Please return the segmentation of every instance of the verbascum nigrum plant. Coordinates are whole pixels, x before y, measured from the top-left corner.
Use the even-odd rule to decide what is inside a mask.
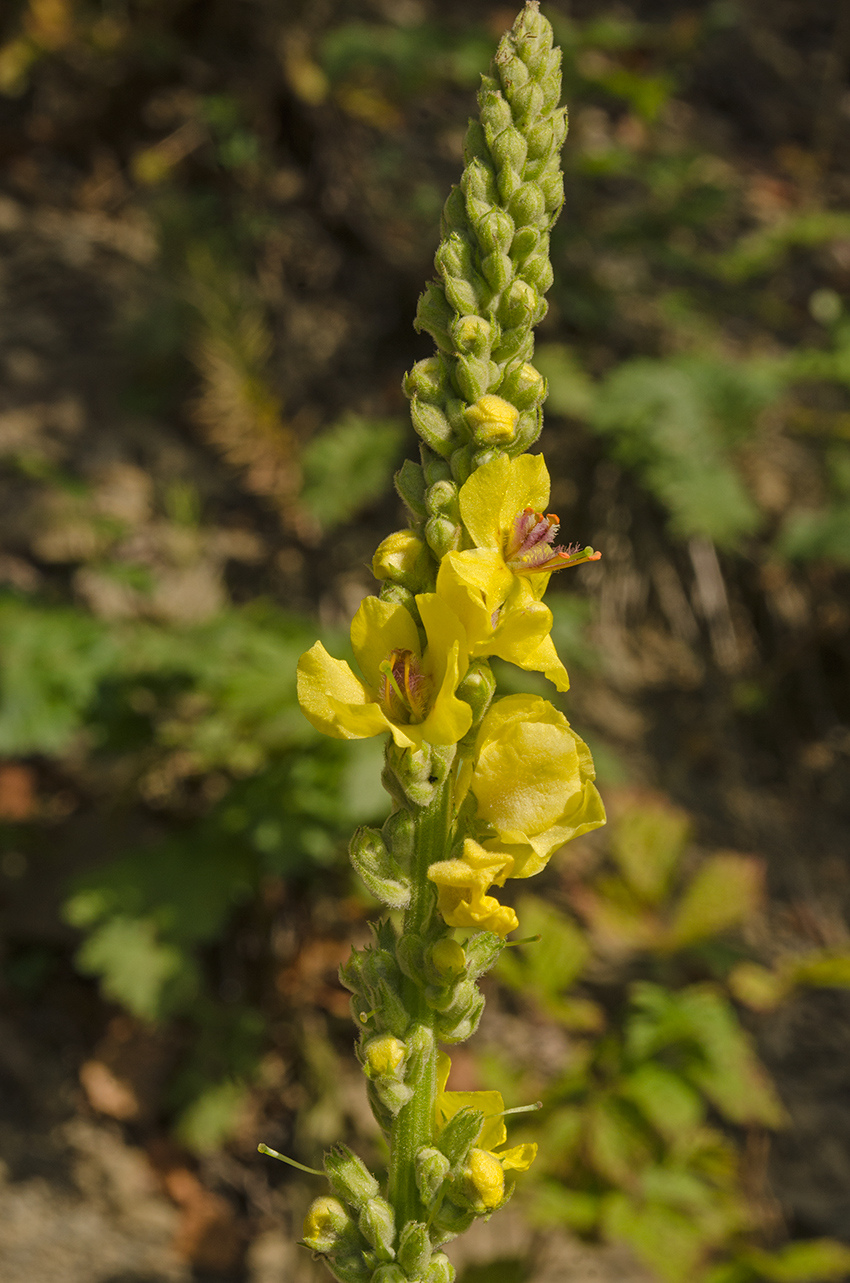
[[[507,1202],[517,1174],[531,1166],[536,1144],[509,1145],[502,1098],[497,1091],[447,1091],[450,1060],[440,1046],[464,1042],[478,1026],[484,1002],[476,982],[494,963],[519,920],[490,890],[540,872],[558,847],[605,821],[589,751],[559,710],[536,694],[494,699],[493,655],[546,677],[562,692],[569,680],[551,639],[552,614],[542,600],[552,571],[598,558],[598,552],[557,546],[558,517],[545,514],[550,485],[544,459],[526,452],[540,434],[545,382],[533,366],[533,328],[546,312],[545,293],[552,280],[547,240],[564,198],[559,156],[566,131],[566,111],[560,107],[560,51],[552,47],[552,28],[530,0],[501,44],[479,94],[480,117],[468,126],[464,175],[446,202],[435,278],[420,299],[416,325],[433,336],[437,354],[417,363],[404,382],[421,442],[420,463],[406,462],[395,479],[411,525],[382,541],[372,563],[382,591],[364,600],[351,623],[351,641],[361,677],[317,643],[299,661],[299,701],[312,725],[338,739],[388,735],[383,781],[394,807],[382,830],[360,829],[351,842],[351,861],[368,888],[392,912],[373,926],[373,947],[354,951],[340,975],[349,990],[371,1105],[391,1154],[386,1190],[353,1152],[340,1144],[324,1158],[330,1191],[312,1203],[302,1237],[343,1283],[451,1283],[455,1271],[440,1246]]]

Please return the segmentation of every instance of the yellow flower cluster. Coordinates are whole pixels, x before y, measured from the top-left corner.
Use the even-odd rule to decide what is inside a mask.
[[[459,511],[470,547],[446,553],[438,568],[435,591],[415,595],[421,629],[405,605],[368,596],[361,604],[351,626],[351,643],[363,679],[317,642],[298,664],[298,693],[302,709],[315,728],[338,738],[362,738],[389,731],[399,749],[460,743],[472,727],[472,708],[456,692],[472,661],[497,656],[526,670],[541,672],[562,692],[570,682],[551,639],[552,615],[542,598],[553,570],[598,558],[597,552],[552,547],[558,518],[542,515],[549,498],[550,479],[542,457],[525,454],[513,459],[501,454],[475,471],[458,491]],[[455,793],[456,810],[470,791],[476,800],[475,837],[465,838],[461,857],[432,863],[428,876],[438,887],[440,911],[448,925],[489,930],[504,936],[518,925],[514,912],[487,893],[491,886],[538,873],[563,843],[605,822],[604,808],[595,787],[591,753],[560,712],[540,696],[516,695],[498,700],[484,716],[470,752],[461,753]],[[416,586],[428,561],[423,543],[410,531],[394,533],[378,549],[373,566],[376,576]]]

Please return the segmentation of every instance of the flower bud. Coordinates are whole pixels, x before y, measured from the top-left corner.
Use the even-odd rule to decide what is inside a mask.
[[[482,248],[485,253],[492,253],[496,251],[503,253],[509,253],[511,247],[515,230],[515,226],[511,217],[505,211],[498,207],[493,207],[476,224],[475,229],[476,235]]]
[[[452,334],[458,353],[467,354],[479,357],[488,355],[494,336],[493,326],[483,318],[475,315],[458,317],[452,326]]]
[[[378,1194],[380,1188],[378,1182],[358,1156],[344,1144],[340,1143],[324,1156],[324,1168],[332,1188],[342,1199],[353,1207],[359,1209]]]
[[[376,1094],[393,1118],[398,1114],[402,1107],[409,1103],[415,1093],[412,1087],[404,1083],[390,1079],[374,1079],[373,1086]]]
[[[479,93],[480,115],[482,124],[487,135],[494,137],[513,124],[510,106],[500,92],[483,90]]]
[[[448,352],[452,351],[453,344],[449,333],[449,329],[454,313],[446,298],[444,290],[438,282],[431,282],[419,299],[414,326],[417,332],[427,331],[439,348]]]
[[[538,303],[538,296],[531,286],[519,278],[515,278],[499,306],[498,313],[499,322],[505,327],[529,326],[532,322]],[[504,345],[505,336],[502,341]]]
[[[403,1228],[399,1236],[399,1245],[397,1255],[398,1262],[410,1279],[420,1279],[428,1266],[432,1254],[430,1241],[426,1225],[421,1222],[408,1222]]]
[[[372,1197],[363,1205],[358,1222],[360,1231],[374,1249],[378,1258],[385,1261],[392,1260],[394,1253],[395,1231],[395,1221],[393,1208],[382,1197]]]
[[[399,1071],[404,1063],[407,1053],[407,1048],[404,1042],[390,1035],[384,1035],[372,1039],[363,1046],[362,1055],[365,1071],[370,1078],[387,1077],[401,1078]]]
[[[497,203],[497,190],[492,168],[479,159],[475,159],[465,168],[461,181],[461,188],[466,196],[478,200],[483,201],[492,206]]]
[[[509,165],[514,171],[521,173],[525,165],[527,154],[527,145],[522,133],[515,127],[511,125],[494,138],[490,148],[494,161],[499,168]]]
[[[411,460],[406,460],[401,468],[395,475],[394,481],[396,490],[400,497],[414,517],[422,518],[425,514],[424,500],[425,482],[422,467]]]
[[[505,942],[503,938],[494,932],[484,931],[476,933],[468,942],[465,949],[467,964],[467,973],[472,979],[476,979],[487,972],[495,963],[505,946]]]
[[[442,1129],[437,1140],[437,1146],[453,1167],[465,1161],[480,1133],[485,1120],[483,1112],[465,1106],[455,1114]]]
[[[454,1283],[456,1276],[456,1270],[447,1257],[442,1252],[433,1255],[430,1263],[423,1276],[422,1283]]]
[[[390,1263],[381,1266],[371,1275],[371,1283],[408,1283],[408,1277],[405,1271],[398,1265],[394,1263]]]
[[[351,1241],[356,1235],[356,1229],[344,1206],[338,1199],[328,1196],[324,1196],[314,1200],[307,1212],[302,1231],[304,1244],[315,1252],[325,1254],[331,1253],[345,1241]]]
[[[475,312],[480,305],[480,301],[478,292],[471,283],[460,277],[445,276],[444,281],[444,287],[446,296],[453,309],[458,313],[463,314]]]
[[[544,93],[540,85],[531,82],[518,89],[514,95],[511,103],[515,119],[524,127],[533,122],[542,113],[544,105]]]
[[[456,550],[460,545],[462,537],[462,526],[446,517],[436,516],[430,518],[425,527],[425,533],[428,544],[435,556],[440,559],[445,556],[447,552]]]
[[[441,219],[441,240],[445,240],[453,231],[465,232],[467,224],[464,194],[459,186],[455,185],[451,188],[449,196],[444,204]]]
[[[436,1022],[435,1027],[438,1038],[445,1043],[458,1043],[466,1041],[475,1033],[485,1006],[485,998],[472,986],[474,998],[470,998],[465,990],[461,1001],[451,1006],[449,1010],[441,1014]]]
[[[454,481],[446,479],[436,482],[427,492],[426,505],[429,515],[436,516],[440,515],[445,516],[455,522],[459,521],[458,486]]]
[[[550,289],[554,279],[553,271],[547,254],[535,254],[523,265],[522,274],[523,278],[540,294],[544,294]]]
[[[489,663],[485,660],[473,660],[466,674],[457,687],[457,696],[469,704],[473,712],[473,721],[471,730],[475,728],[489,707],[496,689],[496,681]]]
[[[513,220],[518,227],[538,224],[546,215],[546,202],[543,193],[537,183],[523,183],[517,187],[511,196],[508,205],[508,211]]]
[[[435,942],[428,951],[426,964],[439,980],[450,981],[464,974],[466,969],[466,955],[462,946],[453,937],[447,936]]]
[[[405,587],[390,580],[386,580],[382,583],[379,595],[380,600],[402,605],[412,617],[417,626],[421,625],[421,620],[415,598],[415,594]]]
[[[451,453],[453,446],[451,425],[443,412],[436,406],[412,397],[410,409],[412,422],[416,430],[429,447],[437,453],[446,456]]]
[[[476,1218],[476,1212],[469,1207],[467,1200],[463,1201],[468,1204],[462,1208],[452,1199],[446,1198],[440,1207],[439,1211],[434,1219],[433,1226],[444,1235],[440,1241],[455,1237],[467,1230]]]
[[[504,1199],[505,1187],[504,1172],[501,1164],[492,1152],[476,1148],[472,1148],[463,1175],[462,1193],[477,1212],[491,1211],[501,1205]]]
[[[501,397],[490,394],[481,397],[466,410],[466,419],[473,431],[475,441],[480,445],[498,445],[509,441],[514,437],[517,423],[519,419],[519,411]]]
[[[415,822],[410,812],[402,807],[393,811],[384,823],[382,830],[382,835],[387,846],[396,860],[407,861],[412,857],[414,848],[415,834]]]
[[[372,1266],[365,1261],[361,1250],[356,1253],[342,1257],[338,1256],[334,1257],[331,1268],[334,1276],[342,1283],[371,1283],[373,1272]]]
[[[423,974],[425,963],[425,952],[422,937],[412,931],[403,933],[398,942],[397,953],[399,964],[405,975],[421,985],[423,981]]]
[[[546,391],[546,382],[542,375],[528,362],[517,363],[508,370],[499,388],[499,394],[509,401],[520,411],[526,411],[536,406],[544,399]]]
[[[426,491],[441,480],[447,480],[453,478],[450,465],[445,458],[435,454],[423,444],[420,449]]]
[[[442,399],[446,385],[446,373],[442,360],[437,356],[419,360],[403,378],[403,391],[409,399],[416,395],[424,401],[438,403]]]
[[[457,358],[453,374],[454,382],[467,402],[477,402],[487,391],[490,378],[490,365],[489,360],[465,355]]]
[[[481,266],[483,275],[494,292],[501,292],[508,288],[513,276],[513,264],[507,253],[500,251],[495,251],[483,258]]]
[[[372,561],[372,570],[376,579],[397,582],[414,593],[426,591],[431,587],[433,580],[433,563],[425,543],[410,530],[400,530],[386,537],[377,548]]]
[[[424,1147],[418,1151],[415,1160],[415,1173],[417,1186],[421,1198],[426,1207],[430,1207],[449,1174],[451,1165],[448,1158],[439,1150],[433,1147]]]
[[[352,865],[367,887],[378,900],[392,908],[403,909],[409,904],[411,891],[409,880],[404,877],[400,869],[388,851],[378,829],[361,828],[356,831],[351,840],[349,850]]]

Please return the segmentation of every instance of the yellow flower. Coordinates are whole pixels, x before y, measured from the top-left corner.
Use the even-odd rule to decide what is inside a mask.
[[[536,1157],[538,1146],[531,1142],[505,1149],[500,1148],[507,1143],[507,1132],[504,1120],[505,1105],[499,1091],[447,1091],[446,1086],[451,1068],[450,1056],[441,1052],[437,1058],[437,1079],[436,1120],[439,1131],[463,1108],[468,1107],[484,1113],[484,1123],[471,1153],[467,1179],[472,1175],[472,1182],[486,1208],[497,1206],[501,1198],[495,1203],[485,1201],[494,1196],[497,1186],[504,1192],[504,1172],[509,1170],[526,1171]],[[493,1160],[497,1161],[502,1172],[501,1183],[493,1167]],[[474,1159],[475,1154],[487,1156]]]
[[[461,619],[467,632],[472,657],[496,655],[529,671],[541,671],[562,691],[569,688],[569,679],[551,640],[552,614],[541,600],[553,570],[598,558],[590,548],[581,551],[551,547],[558,525],[557,518],[538,511],[548,502],[550,483],[543,457],[524,454],[512,460],[502,456],[478,468],[459,490],[460,516],[476,548],[460,552],[449,552],[441,562],[436,589]]]
[[[398,748],[419,748],[423,742],[443,745],[457,743],[471,726],[472,708],[454,694],[469,664],[465,630],[455,614],[437,594],[422,594],[415,597],[428,642],[423,652],[414,619],[401,604],[365,597],[351,624],[351,643],[365,681],[358,678],[347,663],[331,657],[319,641],[301,657],[298,666],[298,698],[303,712],[314,727],[330,736],[343,739],[364,738],[390,731]]]
[[[454,927],[473,927],[494,932],[504,937],[519,925],[514,909],[502,905],[493,897],[485,894],[492,884],[503,885],[513,863],[512,856],[488,851],[472,839],[465,839],[463,857],[434,863],[429,868],[427,877],[438,886],[438,907],[447,925]]]
[[[590,750],[570,727],[564,715],[540,697],[521,694],[499,699],[484,717],[476,739],[473,760],[464,767],[458,790],[461,795],[469,788],[477,800],[476,819],[482,827],[482,847],[496,860],[503,861],[494,882],[506,877],[527,878],[542,870],[555,850],[572,839],[605,823],[604,806],[593,782],[595,774]]]

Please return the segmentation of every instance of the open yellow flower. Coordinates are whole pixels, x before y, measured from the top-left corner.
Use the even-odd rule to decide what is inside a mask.
[[[330,736],[343,739],[366,738],[389,731],[399,748],[419,748],[423,742],[442,745],[457,743],[468,731],[473,717],[471,707],[456,696],[456,687],[468,668],[468,651],[464,627],[446,602],[434,593],[415,597],[428,642],[423,652],[414,618],[401,604],[365,597],[351,624],[351,643],[364,680],[359,679],[346,662],[331,657],[319,641],[300,658],[298,666],[298,698],[303,712],[314,727]]]
[[[572,730],[563,714],[541,697],[521,694],[498,699],[483,718],[476,740],[473,758],[464,766],[458,790],[461,795],[469,788],[476,798],[480,843],[493,857],[506,861],[492,881],[533,876],[542,870],[555,850],[570,840],[605,823],[604,805],[594,784],[595,773],[589,748]]]
[[[507,1132],[504,1120],[505,1105],[499,1091],[447,1091],[446,1086],[451,1068],[451,1061],[447,1054],[440,1052],[437,1058],[437,1079],[436,1120],[439,1131],[463,1108],[468,1107],[484,1113],[484,1122],[472,1153],[481,1152],[498,1161],[503,1174],[507,1170],[526,1171],[535,1159],[538,1147],[535,1143],[526,1143],[506,1149],[500,1148],[507,1143]],[[480,1158],[473,1166],[473,1174],[477,1168],[487,1188],[481,1191],[486,1196],[494,1187],[491,1164]],[[491,1202],[488,1206],[497,1206],[500,1198],[495,1203]]]
[[[462,552],[450,552],[442,559],[436,587],[466,627],[472,658],[496,655],[526,670],[543,672],[561,691],[569,688],[569,679],[551,640],[552,614],[541,600],[553,570],[599,558],[591,549],[573,550],[551,546],[559,525],[556,517],[540,512],[549,500],[550,478],[542,457],[525,454],[513,459],[502,456],[478,468],[459,490],[461,519],[476,547]]]
[[[518,919],[513,909],[503,905],[495,898],[486,894],[492,884],[503,885],[513,865],[513,859],[509,854],[489,851],[472,839],[465,839],[462,857],[433,863],[429,868],[427,877],[438,886],[438,908],[447,925],[454,927],[471,927],[491,931],[504,937],[518,926]]]

